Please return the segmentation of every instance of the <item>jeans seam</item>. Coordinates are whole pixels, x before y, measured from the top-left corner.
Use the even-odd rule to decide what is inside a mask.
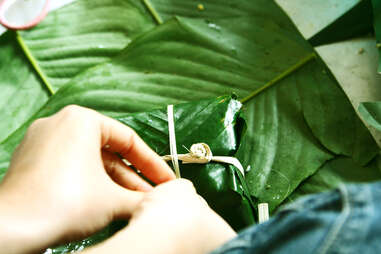
[[[349,202],[349,197],[348,192],[345,186],[346,185],[342,185],[341,184],[340,189],[343,193],[342,198],[343,196],[343,202],[342,213],[339,217],[334,223],[328,233],[326,238],[323,241],[323,243],[320,249],[320,252],[318,249],[317,253],[322,254],[324,254],[328,252],[330,247],[332,246],[335,240],[339,234],[344,224],[349,217],[351,210]]]

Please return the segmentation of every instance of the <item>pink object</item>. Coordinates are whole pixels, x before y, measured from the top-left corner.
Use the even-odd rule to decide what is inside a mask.
[[[6,9],[4,9],[6,6],[6,2],[10,0],[4,0],[0,2],[0,24],[7,28],[7,29],[16,30],[25,30],[34,27],[44,19],[48,12],[49,4],[50,0],[46,0],[43,8],[40,14],[31,21],[25,24],[17,26],[18,25],[12,25],[7,22],[5,18],[5,15]]]

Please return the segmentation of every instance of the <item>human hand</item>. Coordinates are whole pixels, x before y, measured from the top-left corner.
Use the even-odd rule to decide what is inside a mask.
[[[236,234],[233,230],[220,216],[216,214],[200,196],[196,192],[191,181],[180,179],[158,185],[150,192],[146,193],[142,201],[133,212],[128,226],[116,234],[108,240],[100,244],[85,250],[82,254],[93,254],[110,253],[117,254],[121,253],[172,254],[195,254],[208,253],[235,236]]]
[[[76,106],[68,106],[53,116],[35,121],[28,130],[22,142],[16,150],[13,156],[10,167],[0,186],[0,246],[8,253],[18,253],[33,252],[59,242],[85,237],[95,232],[110,223],[113,219],[128,218],[140,202],[143,196],[142,191],[152,190],[151,186],[126,166],[113,152],[118,152],[135,166],[148,178],[158,184],[175,178],[174,174],[164,161],[145,144],[131,129],[116,121],[91,110]]]

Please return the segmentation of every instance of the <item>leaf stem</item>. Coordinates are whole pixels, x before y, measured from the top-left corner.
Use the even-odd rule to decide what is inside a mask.
[[[55,92],[54,92],[53,88],[49,82],[47,78],[39,66],[36,60],[33,56],[31,52],[18,32],[16,30],[16,36],[17,40],[23,51],[26,56],[37,73],[41,79],[48,90],[50,94],[50,95],[54,95]]]
[[[152,5],[150,1],[151,0],[142,0],[142,1],[153,17],[157,23],[159,25],[163,23],[162,19],[161,18],[157,12]]]
[[[297,70],[304,65],[313,59],[317,58],[315,53],[311,53],[311,54],[307,56],[302,59],[297,63],[282,73],[278,76],[268,82],[262,87],[259,88],[246,97],[241,100],[241,104],[242,102],[243,104],[250,100],[264,90],[270,87],[286,77]]]

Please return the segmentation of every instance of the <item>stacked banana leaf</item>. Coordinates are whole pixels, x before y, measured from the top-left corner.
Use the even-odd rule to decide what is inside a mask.
[[[169,154],[165,107],[169,104],[175,104],[176,126],[177,147],[182,154],[194,143],[207,142],[215,155],[237,156],[246,170],[244,179],[235,167],[218,163],[181,166],[183,176],[192,179],[199,191],[213,207],[237,229],[253,223],[256,203],[267,202],[272,212],[280,205],[301,195],[330,189],[344,182],[368,182],[381,179],[377,156],[379,149],[368,130],[357,116],[349,101],[330,71],[311,46],[302,36],[279,6],[272,0],[238,0],[231,2],[216,0],[190,1],[186,0],[79,0],[49,14],[43,22],[29,31],[17,32],[8,31],[0,37],[0,118],[0,178],[6,171],[13,151],[34,119],[53,114],[66,105],[76,104],[94,109],[130,125],[161,155]],[[101,240],[122,226],[118,222],[92,238],[55,249],[53,253],[64,253]],[[239,103],[230,97],[217,97],[233,93],[243,102],[242,112],[247,127],[244,135]],[[221,136],[210,135],[210,131],[218,129]],[[239,207],[230,214],[231,206]],[[193,135],[184,135],[190,131]]]

